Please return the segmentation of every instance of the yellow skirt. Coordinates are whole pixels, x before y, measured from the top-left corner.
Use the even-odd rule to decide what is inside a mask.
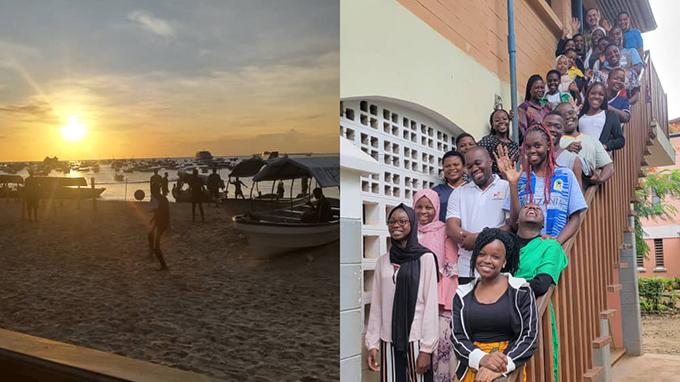
[[[474,343],[478,348],[486,353],[498,352],[502,352],[508,347],[509,341],[498,342],[494,343],[481,343],[475,341]],[[469,367],[464,377],[460,382],[474,382],[475,380],[477,370]],[[523,381],[526,382],[526,370],[523,370]]]

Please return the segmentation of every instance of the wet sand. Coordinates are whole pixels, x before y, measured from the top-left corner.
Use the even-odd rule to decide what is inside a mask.
[[[228,380],[243,381],[330,381],[339,379],[339,243],[266,260],[255,260],[249,254],[245,238],[232,229],[231,220],[221,208],[205,205],[206,223],[191,223],[191,205],[171,203],[171,230],[161,244],[170,271],[158,272],[159,263],[148,254],[146,226],[150,218],[149,203],[99,202],[97,212],[93,213],[91,202],[83,202],[79,212],[73,202],[56,207],[56,216],[42,210],[39,224],[22,221],[20,205],[0,198],[0,327],[19,332],[113,353]]]

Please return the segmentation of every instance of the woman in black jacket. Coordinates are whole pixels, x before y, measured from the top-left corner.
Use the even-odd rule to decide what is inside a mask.
[[[579,132],[597,137],[607,151],[619,150],[625,146],[625,138],[622,132],[620,120],[615,112],[608,109],[608,103],[606,86],[600,82],[595,82],[587,90],[584,104],[579,119]]]
[[[476,240],[471,262],[480,276],[469,284],[459,286],[453,300],[452,311],[452,340],[459,362],[456,372],[459,382],[490,382],[520,367],[528,361],[536,350],[538,345],[538,321],[535,298],[529,284],[523,278],[515,278],[510,274],[517,271],[519,263],[518,247],[514,238],[508,233],[499,229],[487,229],[482,231]]]

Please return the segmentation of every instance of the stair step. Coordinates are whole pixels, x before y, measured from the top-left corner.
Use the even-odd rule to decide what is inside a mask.
[[[613,293],[619,292],[622,288],[622,285],[620,284],[612,284],[607,286],[607,291]]]
[[[615,263],[614,266],[615,269],[628,269],[629,267],[627,263]]]
[[[609,309],[600,312],[600,318],[602,319],[606,319],[611,317],[615,315],[617,311],[616,309]]]
[[[626,351],[625,349],[618,349],[614,350],[612,349],[610,353],[611,355],[611,364],[612,366],[617,362],[625,355]]]
[[[640,163],[641,166],[645,167],[649,166],[647,161],[645,161],[647,160],[643,158]]]
[[[610,341],[611,337],[609,336],[602,336],[595,338],[592,342],[594,350],[595,349],[601,349],[610,344]]]
[[[602,375],[604,371],[603,367],[597,366],[598,367],[593,367],[593,368],[586,371],[583,375],[583,381],[586,382],[595,382]]]

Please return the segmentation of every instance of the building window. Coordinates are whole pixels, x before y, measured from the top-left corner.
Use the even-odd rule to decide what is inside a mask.
[[[663,240],[661,239],[654,239],[654,248],[655,262],[655,266],[658,268],[663,268],[664,266],[663,245]]]
[[[652,188],[652,203],[654,207],[658,206],[660,203],[660,199],[657,193],[655,188]]]
[[[638,254],[636,259],[637,261],[637,267],[639,268],[643,268],[644,270],[644,259],[643,255],[639,254]]]

